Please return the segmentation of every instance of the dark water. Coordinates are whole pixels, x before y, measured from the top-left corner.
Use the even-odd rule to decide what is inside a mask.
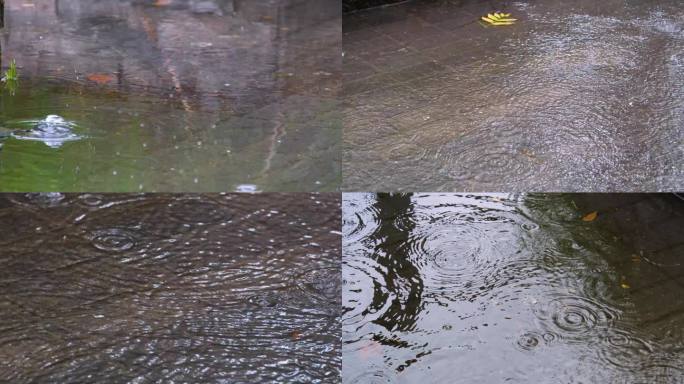
[[[31,1],[10,0],[6,2],[6,23],[1,35],[3,69],[15,58],[21,76],[16,90],[3,89],[0,104],[0,191],[223,191],[227,190],[328,191],[337,190],[340,182],[339,147],[342,126],[336,102],[341,62],[340,6],[334,1],[261,0],[257,1],[227,0],[112,1],[50,0]],[[78,138],[56,146],[36,133],[31,141],[13,131],[30,129],[53,114],[73,124],[71,133]]]
[[[237,383],[274,382],[338,382],[341,368],[340,343],[340,200],[335,194],[120,195],[93,195],[31,194],[0,197],[0,377],[7,382],[214,382]]]
[[[672,195],[478,195],[434,194],[395,195],[345,194],[343,204],[343,383],[442,383],[446,382],[585,383],[681,383],[684,379],[684,267],[681,259],[684,201]],[[581,218],[595,210],[599,214],[593,222]]]
[[[345,15],[343,28],[345,121],[344,188],[353,191],[451,191],[455,190],[556,191],[676,191],[684,185],[682,162],[684,158],[684,88],[684,11],[680,0],[642,1],[434,1],[419,0]],[[476,21],[483,15],[496,10],[510,12],[520,21],[512,26],[486,28]]]
[[[343,12],[351,12],[367,8],[385,5],[401,2],[403,0],[343,0],[342,2]]]

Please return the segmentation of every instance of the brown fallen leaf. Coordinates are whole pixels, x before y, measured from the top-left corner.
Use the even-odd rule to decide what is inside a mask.
[[[101,74],[95,73],[93,74],[89,74],[87,77],[88,80],[95,82],[101,85],[106,84],[112,81],[115,78],[111,75],[107,74]]]
[[[596,211],[594,211],[582,217],[582,221],[589,222],[593,221],[597,218],[598,212]]]
[[[536,159],[536,156],[533,151],[527,148],[522,148],[520,151],[522,155],[523,155],[532,159]]]
[[[171,0],[156,0],[154,4],[154,6],[160,7],[169,5],[171,2]]]

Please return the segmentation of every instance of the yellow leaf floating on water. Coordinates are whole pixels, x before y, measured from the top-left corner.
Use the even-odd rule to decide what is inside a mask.
[[[630,287],[631,286],[627,283],[626,278],[625,276],[621,276],[621,282],[620,286],[624,289],[629,289]]]
[[[481,20],[491,25],[498,26],[508,25],[512,25],[518,20],[510,17],[512,15],[509,13],[502,13],[496,12],[494,13],[489,13],[485,16],[481,16]]]
[[[594,211],[582,217],[582,221],[589,222],[593,221],[597,218],[598,212],[596,211]]]

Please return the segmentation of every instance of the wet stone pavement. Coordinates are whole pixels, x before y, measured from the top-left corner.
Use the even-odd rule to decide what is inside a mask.
[[[481,190],[533,191],[634,191],[679,190],[684,183],[684,130],[684,88],[684,12],[678,0],[642,1],[501,1],[453,0],[431,1],[416,0],[345,14],[343,22],[344,136],[343,173],[345,191]],[[511,12],[519,21],[512,26],[486,27],[478,22],[480,16],[496,11]]]
[[[343,202],[343,383],[483,382],[548,383],[680,383],[684,378],[684,266],[681,262],[684,200],[674,195],[571,195],[345,194]],[[595,220],[585,219],[591,212],[598,212]]]
[[[0,200],[0,328],[0,381],[16,383],[41,382],[210,382],[241,383],[270,382],[337,382],[341,368],[340,345],[340,203],[338,194],[115,195],[68,195],[53,194],[3,195]]]
[[[133,0],[93,1],[67,0],[5,1],[5,26],[0,35],[3,69],[16,59],[20,77],[17,90],[3,89],[0,106],[0,191],[143,191],[218,192],[228,190],[299,191],[332,191],[340,189],[341,118],[337,101],[340,79],[341,9],[336,1],[272,0],[155,1]],[[50,138],[26,140],[22,132],[32,129],[52,115],[69,122],[76,139],[49,146]]]

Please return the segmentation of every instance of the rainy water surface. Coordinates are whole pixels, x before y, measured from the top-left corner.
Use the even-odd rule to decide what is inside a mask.
[[[343,23],[345,124],[344,181],[347,191],[451,191],[455,190],[556,191],[633,191],[678,190],[684,186],[684,89],[680,84],[684,83],[684,8],[679,0],[635,1],[551,0],[547,1],[413,1],[346,14]],[[512,26],[486,27],[478,22],[481,16],[497,11],[511,12],[518,22]]]
[[[0,102],[0,191],[195,191],[256,190],[300,191],[337,190],[340,182],[339,151],[341,123],[336,100],[340,67],[340,8],[336,1],[257,0],[82,1],[78,0],[6,0],[5,25],[0,36],[3,69],[16,59],[20,81],[12,88],[3,87]],[[41,131],[41,124],[55,116],[67,122],[57,136]]]
[[[681,383],[684,379],[684,272],[681,231],[684,223],[684,200],[672,195],[565,195],[345,194],[343,204],[343,383],[501,383]]]
[[[68,195],[56,194],[2,195],[0,206],[0,378],[12,383],[45,382],[201,382],[208,383],[305,382],[318,383],[339,381],[341,365],[340,348],[340,202],[337,194],[131,195]]]

